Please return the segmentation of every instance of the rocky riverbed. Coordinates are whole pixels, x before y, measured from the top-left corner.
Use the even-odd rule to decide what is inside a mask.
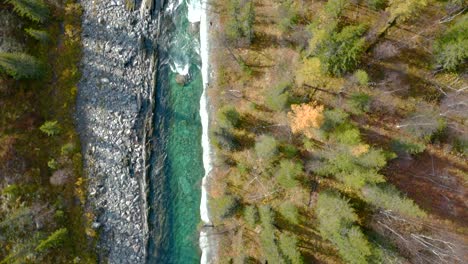
[[[96,217],[93,227],[99,231],[98,249],[100,262],[119,263],[144,263],[147,255],[146,248],[148,236],[146,199],[147,143],[146,136],[151,129],[151,125],[155,82],[155,70],[157,66],[158,12],[160,3],[151,1],[115,0],[106,1],[82,0],[83,13],[82,22],[82,31],[83,53],[81,69],[82,74],[77,101],[77,110],[78,128],[80,133],[86,173],[89,180],[88,195],[88,204],[94,210]]]

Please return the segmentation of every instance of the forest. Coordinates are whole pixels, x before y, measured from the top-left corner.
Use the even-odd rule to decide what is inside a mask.
[[[211,223],[200,228],[212,228],[216,245],[216,263],[298,264],[303,263],[435,263],[468,263],[468,211],[466,206],[468,174],[468,74],[468,6],[465,0],[207,0],[211,79],[207,88],[210,114],[209,138],[212,146],[213,167],[208,184],[208,204]],[[88,184],[76,120],[76,100],[81,76],[83,9],[77,0],[2,0],[0,4],[0,264],[23,263],[100,263],[99,232],[101,225],[88,201]],[[137,39],[139,47],[119,47],[117,54],[129,55],[122,68],[130,68],[147,59],[153,68],[158,56],[130,56],[128,50],[143,53],[158,46],[143,37]],[[119,1],[132,16],[128,24],[141,26],[137,3],[150,10],[155,1]],[[135,104],[145,104],[138,93]],[[102,29],[107,21],[96,19]]]
[[[220,263],[463,263],[467,261],[465,192],[467,175],[467,99],[468,17],[465,1],[397,0],[330,0],[326,1],[284,0],[228,0],[211,2],[214,24],[212,41],[214,81],[210,96],[214,108],[211,137],[215,150],[215,171],[210,186],[210,207],[220,239]]]
[[[83,205],[86,198],[86,187],[82,172],[80,144],[75,129],[73,115],[77,86],[80,76],[78,67],[81,49],[80,37],[81,19],[81,6],[74,0],[45,2],[41,0],[8,0],[0,2],[0,180],[0,263],[95,263],[93,238],[97,233],[91,228],[92,212],[85,212]]]

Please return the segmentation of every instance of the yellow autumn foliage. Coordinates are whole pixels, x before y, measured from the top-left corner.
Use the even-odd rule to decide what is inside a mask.
[[[314,138],[316,129],[320,128],[324,121],[324,114],[323,116],[324,106],[318,104],[314,102],[309,104],[293,105],[291,107],[291,112],[288,113],[288,117],[289,119],[292,132],[296,134],[299,133],[305,134],[304,135],[309,138]]]

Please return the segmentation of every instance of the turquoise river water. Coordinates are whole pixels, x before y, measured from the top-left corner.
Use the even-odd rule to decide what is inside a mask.
[[[202,129],[200,117],[200,99],[203,89],[203,83],[201,73],[201,64],[199,52],[200,47],[198,30],[189,22],[188,13],[188,3],[184,0],[168,0],[162,20],[162,38],[159,44],[159,59],[155,117],[154,148],[152,154],[152,165],[149,186],[149,197],[150,213],[149,218],[150,234],[148,263],[179,263],[183,264],[200,263],[200,252],[198,242],[199,238],[201,183],[204,172],[202,157],[203,153],[201,143]],[[175,79],[178,73],[188,76],[188,82],[184,85],[177,84]]]

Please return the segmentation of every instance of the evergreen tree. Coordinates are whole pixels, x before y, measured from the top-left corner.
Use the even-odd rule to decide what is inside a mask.
[[[252,228],[254,228],[256,225],[258,219],[258,215],[257,208],[253,205],[248,205],[244,210],[244,218],[247,224]]]
[[[260,219],[262,226],[262,230],[260,234],[260,240],[262,248],[263,254],[268,263],[285,263],[281,257],[278,249],[278,245],[276,244],[275,229],[273,225],[274,221],[274,215],[272,210],[270,206],[263,205],[259,207],[259,211]]]
[[[35,39],[41,42],[45,43],[49,41],[49,36],[47,32],[43,30],[39,30],[31,28],[27,28],[26,30],[25,28],[26,33]]]
[[[390,12],[392,18],[390,20],[397,19],[401,21],[404,21],[418,14],[423,8],[427,6],[428,2],[428,0],[389,0],[389,6],[386,10]]]
[[[455,23],[451,26],[435,41],[434,48],[437,63],[441,65],[443,69],[450,71],[454,71],[458,69],[464,65],[468,58],[468,14],[465,14]]]
[[[58,123],[58,121],[46,121],[40,128],[41,131],[49,136],[53,136],[59,134],[61,129]]]
[[[419,208],[413,201],[401,195],[401,193],[394,187],[390,185],[370,185],[363,188],[362,192],[367,202],[377,207],[397,212],[403,215],[414,217],[422,217],[427,214]]]
[[[212,214],[214,220],[215,218],[215,221],[220,221],[224,218],[228,217],[234,213],[238,205],[238,203],[237,199],[233,196],[228,194],[225,194],[220,197],[215,199],[212,199],[209,204],[210,206],[210,211]]]
[[[42,63],[32,56],[24,53],[10,53],[0,52],[0,71],[3,71],[17,80],[24,79],[35,79],[39,78],[43,75],[44,71]]]
[[[41,0],[4,0],[9,4],[13,5],[14,11],[20,15],[20,16],[28,18],[36,22],[44,22],[47,18],[49,14],[49,11],[45,3]]]
[[[284,233],[282,233],[279,238],[279,246],[283,255],[293,264],[299,264],[303,263],[302,257],[297,247],[298,241],[297,237],[295,235],[291,234],[291,235]]]
[[[346,200],[345,200],[337,194],[332,192],[321,192],[318,198],[316,212],[319,223],[319,229],[320,233],[324,238],[329,240],[337,247],[340,254],[346,262],[359,264],[362,263],[368,263],[367,259],[371,254],[371,246],[358,226],[354,224],[358,218],[353,209]]]
[[[51,248],[56,248],[63,244],[67,236],[68,232],[67,228],[62,228],[57,230],[50,235],[44,240],[42,240],[36,248],[36,251],[41,252],[45,251]]]
[[[225,26],[225,33],[228,41],[232,43],[237,43],[244,42],[250,44],[253,38],[253,25],[255,17],[255,11],[253,1],[249,0],[229,0],[227,11],[227,20]]]
[[[268,90],[266,95],[265,98],[265,103],[267,107],[273,110],[277,111],[281,111],[285,109],[289,100],[289,92],[287,91],[290,85],[289,83],[279,83],[281,84],[277,85],[270,90]]]
[[[238,126],[240,121],[240,115],[233,105],[226,105],[224,106],[218,110],[217,116],[217,120],[221,128],[230,129]]]
[[[255,145],[255,151],[258,158],[268,163],[269,162],[277,155],[278,151],[278,144],[277,140],[273,137],[265,135],[262,135],[257,141]]]
[[[334,32],[325,42],[318,51],[317,54],[325,71],[334,75],[339,76],[354,69],[358,64],[365,50],[365,39],[361,37],[366,31],[367,29],[365,25],[361,24],[356,26],[346,26],[339,33]]]
[[[285,201],[278,208],[281,215],[292,224],[299,224],[299,212],[296,206],[290,202],[286,201]]]
[[[302,174],[302,165],[299,163],[289,160],[283,159],[278,166],[275,175],[276,180],[282,187],[286,188],[290,188],[295,187],[299,185],[299,181],[296,178]]]

